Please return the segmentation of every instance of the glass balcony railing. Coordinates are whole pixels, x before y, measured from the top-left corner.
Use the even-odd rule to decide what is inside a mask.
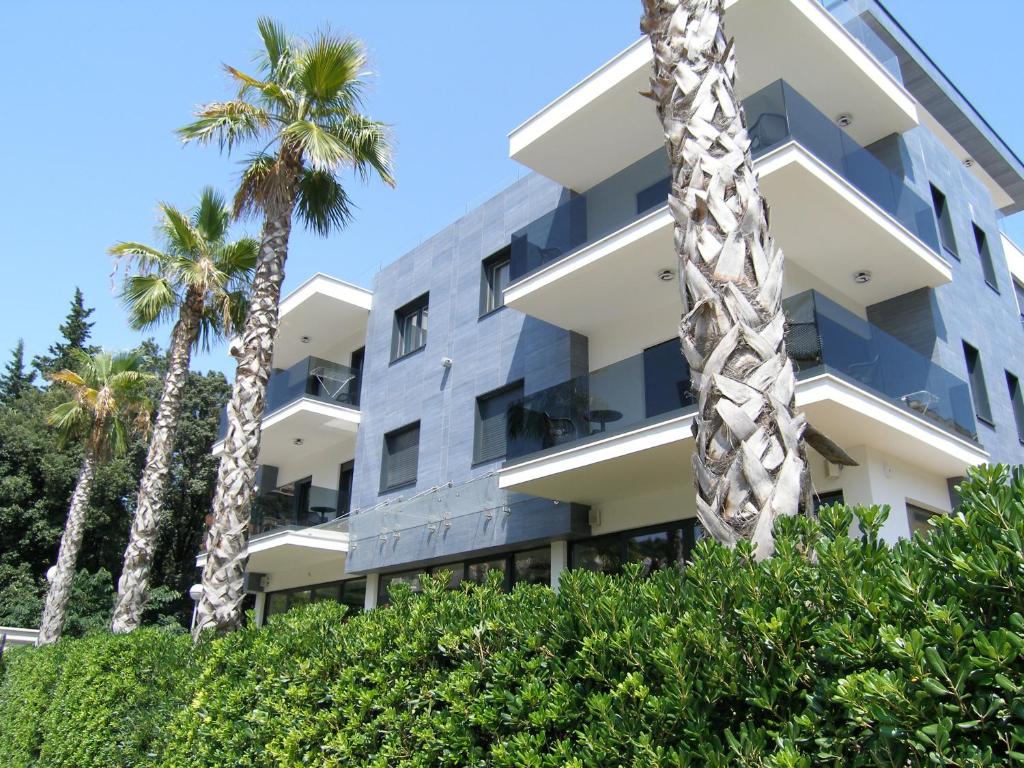
[[[268,384],[264,418],[299,399],[306,397],[358,408],[361,381],[360,370],[311,356],[286,369],[277,369],[271,374]],[[227,430],[226,409],[222,409],[218,439],[224,439]]]
[[[282,530],[295,530],[318,526],[322,526],[334,530],[347,531],[348,508],[339,509],[339,504],[343,505],[338,490],[305,484],[296,484],[273,490],[253,500],[250,530],[252,537]]]
[[[788,352],[795,362],[800,379],[829,372],[935,423],[955,435],[974,439],[976,432],[968,384],[892,336],[812,290],[786,300]],[[619,433],[691,411],[694,407],[688,367],[675,338],[640,354],[529,395],[511,404],[508,416],[508,461],[513,461],[541,451]]]
[[[752,153],[756,159],[789,142],[796,142],[855,187],[935,252],[941,252],[932,207],[911,188],[905,179],[891,170],[868,150],[862,147],[789,85],[780,80],[749,96],[744,102]],[[665,203],[669,190],[667,159],[663,160],[665,174],[654,183],[639,189],[635,187],[636,168],[650,165],[651,157],[646,157],[600,185],[602,198],[609,197],[608,183],[620,186],[615,192],[625,204],[611,207],[602,199],[600,222],[595,220],[589,201],[596,189],[573,197],[514,233],[511,242],[510,282],[514,282],[550,263],[623,227]]]
[[[825,8],[871,56],[898,81],[902,84],[903,78],[898,56],[867,21],[867,17],[871,15],[871,11],[868,7],[870,0],[819,0]]]

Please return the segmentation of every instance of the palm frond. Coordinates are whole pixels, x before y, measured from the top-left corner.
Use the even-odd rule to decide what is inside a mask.
[[[257,263],[260,244],[259,240],[249,237],[243,237],[236,241],[224,245],[215,252],[213,258],[215,267],[226,277],[226,283],[233,283],[236,279],[241,278],[247,283]]]
[[[236,218],[240,218],[257,214],[262,210],[263,202],[267,199],[270,187],[275,175],[274,169],[276,162],[276,158],[266,153],[251,155],[242,174],[233,202],[233,213]]]
[[[393,160],[389,132],[389,127],[385,124],[355,113],[350,113],[334,119],[324,128],[347,148],[349,161],[356,172],[364,181],[368,180],[372,168],[386,184],[393,187],[395,183],[392,164]]]
[[[134,266],[142,272],[147,273],[160,270],[162,266],[169,258],[167,254],[155,248],[136,242],[122,241],[109,248],[108,252],[118,260]]]
[[[351,159],[348,147],[339,137],[314,122],[306,120],[297,120],[287,125],[281,132],[282,140],[291,143],[299,149],[302,155],[314,169],[330,170]]]
[[[308,169],[300,176],[296,212],[307,227],[321,236],[325,236],[331,232],[345,227],[351,219],[352,214],[350,201],[343,187],[334,174],[325,170]]]
[[[170,320],[178,304],[179,296],[170,282],[166,277],[156,274],[139,274],[128,276],[125,280],[121,295],[122,301],[129,315],[129,321],[134,329],[139,330]]]
[[[359,78],[366,62],[362,45],[354,38],[339,38],[326,31],[318,34],[302,52],[298,64],[299,73],[304,93],[311,102],[323,104],[338,104],[353,108],[360,102],[362,83]]]
[[[283,25],[268,17],[260,17],[257,21],[257,26],[263,42],[264,51],[261,57],[264,65],[264,75],[269,79],[273,79],[275,75],[280,69],[284,60],[289,54],[290,47],[288,38]]]
[[[201,251],[202,237],[193,226],[189,216],[168,203],[159,203],[158,206],[162,214],[160,229],[172,253],[177,256],[190,254],[196,255]]]
[[[227,102],[217,102],[205,105],[197,110],[195,121],[178,129],[177,134],[185,143],[194,141],[203,144],[217,142],[221,150],[231,151],[238,142],[256,139],[270,127],[273,118],[259,106],[238,99]]]
[[[199,202],[192,215],[191,222],[193,228],[209,243],[217,243],[224,239],[227,233],[230,221],[230,213],[223,195],[213,188],[208,186],[202,189]]]
[[[74,388],[81,388],[86,386],[85,380],[78,372],[67,369],[63,369],[49,375],[49,379],[53,382],[67,385]]]

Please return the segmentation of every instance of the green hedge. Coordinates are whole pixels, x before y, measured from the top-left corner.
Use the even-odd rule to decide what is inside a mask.
[[[890,547],[876,538],[885,510],[858,509],[863,537],[847,537],[853,512],[840,506],[823,510],[820,522],[787,519],[779,525],[779,554],[767,563],[754,564],[748,551],[701,543],[685,573],[569,574],[558,595],[542,587],[521,587],[505,596],[495,584],[448,593],[442,577],[428,582],[422,596],[397,588],[390,607],[344,620],[342,606],[321,603],[205,645],[196,659],[179,638],[148,632],[121,638],[92,637],[44,650],[12,654],[0,686],[0,755],[15,755],[12,765],[327,766],[626,766],[1001,765],[1024,761],[1024,475],[999,467],[976,471],[964,486],[961,515],[942,519],[928,537]],[[146,681],[144,692],[129,697],[130,680]]]

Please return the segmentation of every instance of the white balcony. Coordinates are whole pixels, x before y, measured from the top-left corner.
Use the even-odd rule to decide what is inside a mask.
[[[900,83],[815,0],[726,0],[726,34],[736,39],[738,93],[742,99],[780,78],[790,83],[832,119],[844,113],[854,116],[849,132],[863,146],[894,133],[902,133],[919,123],[915,102]],[[642,38],[512,131],[509,137],[510,157],[575,191],[583,191],[662,146],[663,138],[653,103],[638,94],[649,89],[652,55],[648,39]]]
[[[564,445],[518,461],[511,461],[500,471],[500,488],[562,501],[596,505],[645,492],[676,487],[692,487],[693,411],[645,423],[633,429]],[[929,475],[940,479],[963,475],[967,467],[984,463],[989,455],[974,442],[951,434],[929,421],[833,375],[824,374],[797,383],[797,405],[809,421],[851,453],[862,447],[900,456]]]

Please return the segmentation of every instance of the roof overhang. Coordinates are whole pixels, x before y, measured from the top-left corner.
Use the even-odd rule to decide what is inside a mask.
[[[863,146],[918,125],[915,102],[894,77],[871,56],[816,0],[729,0],[725,20],[727,33],[736,39],[738,92],[741,99],[782,78],[831,118],[847,112],[856,118],[846,131]],[[649,89],[652,54],[648,39],[642,38],[513,130],[509,135],[510,157],[575,191],[583,191],[662,146],[665,141],[652,102],[639,94]]]
[[[281,301],[279,325],[275,342],[274,363],[275,368],[287,369],[305,357],[312,356],[330,359],[333,353],[340,348],[348,350],[356,349],[365,343],[369,312],[372,305],[372,293],[367,290],[317,272]]]
[[[349,547],[348,532],[318,528],[307,529],[274,531],[250,540],[248,548],[248,560],[246,568],[249,572],[271,574],[303,565],[312,566],[323,562],[336,561],[343,563]],[[197,568],[205,565],[207,554],[203,552],[196,559]]]
[[[873,9],[862,12],[861,17],[897,56],[905,87],[921,106],[923,123],[933,131],[961,161],[971,160],[970,172],[989,189],[996,207],[1007,215],[1024,210],[1024,164],[951,81],[880,2],[868,0]]]

